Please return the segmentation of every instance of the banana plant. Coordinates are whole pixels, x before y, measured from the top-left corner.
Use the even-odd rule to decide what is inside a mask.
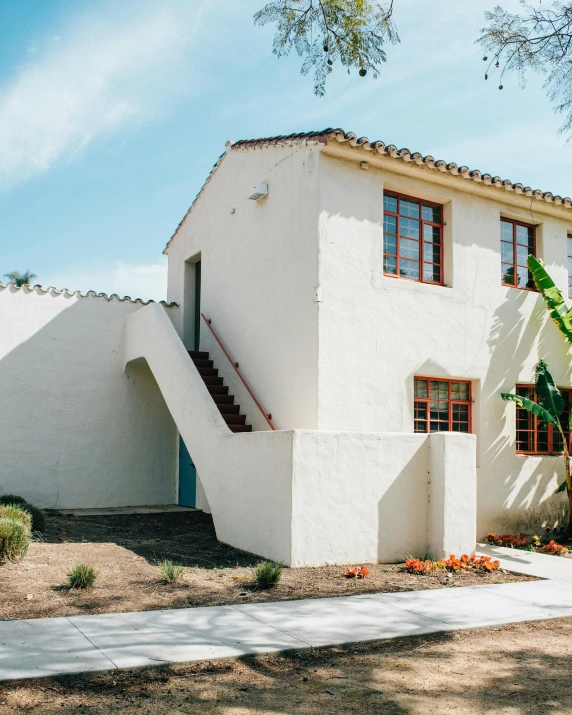
[[[546,270],[544,262],[530,254],[527,263],[537,289],[542,296],[552,319],[568,343],[572,345],[572,308],[568,307],[560,291]]]
[[[502,400],[516,403],[518,407],[526,410],[545,424],[552,424],[554,429],[560,434],[563,446],[563,455],[565,470],[565,481],[557,488],[556,493],[566,490],[568,498],[569,512],[568,533],[572,535],[572,479],[568,440],[568,436],[572,420],[572,412],[568,422],[563,426],[561,416],[565,406],[564,398],[558,389],[546,363],[541,360],[537,365],[535,371],[535,382],[537,402],[520,395],[509,393],[501,393]]]

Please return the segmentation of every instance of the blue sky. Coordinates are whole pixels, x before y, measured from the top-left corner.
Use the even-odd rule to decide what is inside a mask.
[[[558,130],[563,118],[554,114],[538,77],[532,76],[523,90],[515,77],[505,78],[502,93],[495,77],[485,83],[482,53],[474,43],[492,1],[478,0],[469,4],[451,0],[397,0],[396,19],[403,42],[388,49],[388,60],[378,81],[336,71],[322,99],[313,96],[311,79],[299,75],[300,58],[277,59],[271,54],[272,28],[254,28],[252,16],[264,0],[25,0],[0,0],[0,273],[31,268],[42,285],[160,298],[166,293],[166,263],[161,251],[195,196],[226,141],[317,129],[333,126],[475,168],[562,195],[572,195],[571,148]],[[516,10],[516,0],[502,4]]]

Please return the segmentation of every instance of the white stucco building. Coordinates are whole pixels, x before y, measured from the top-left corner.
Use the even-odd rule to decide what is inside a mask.
[[[556,438],[502,401],[499,394],[531,385],[537,360],[544,357],[562,388],[570,386],[570,359],[540,297],[531,287],[525,261],[529,251],[541,258],[564,293],[568,296],[572,205],[571,200],[337,130],[230,143],[165,249],[169,262],[168,303],[159,305],[101,296],[6,286],[0,290],[0,387],[4,403],[1,430],[0,492],[17,492],[45,507],[90,507],[182,503],[211,511],[221,541],[294,565],[401,559],[406,553],[468,551],[486,530],[559,523],[564,502],[553,494],[563,471]]]

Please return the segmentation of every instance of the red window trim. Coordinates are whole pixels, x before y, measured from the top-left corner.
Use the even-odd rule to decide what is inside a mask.
[[[433,381],[444,382],[448,382],[448,402],[450,407],[455,404],[468,405],[468,430],[467,434],[472,434],[472,406],[473,402],[472,395],[472,381],[465,379],[437,377],[438,376],[414,375],[414,385],[416,380],[425,380],[429,382]],[[460,383],[468,385],[468,400],[455,400],[451,399],[451,387],[452,383]],[[430,386],[428,383],[428,397],[424,398],[414,397],[414,409],[416,403],[425,403],[427,412],[426,424],[427,428],[425,433],[431,433],[430,426]],[[449,409],[449,431],[453,431],[452,427],[453,419],[453,410]],[[422,434],[424,432],[416,432]]]
[[[399,222],[401,217],[398,210],[397,213],[386,211],[384,206],[383,214],[395,217],[397,218],[396,270],[396,274],[390,273],[384,270],[384,275],[388,277],[410,281],[430,285],[444,285],[444,253],[443,228],[445,224],[443,220],[443,204],[436,202],[427,200],[388,189],[384,191],[384,196],[392,196],[398,199],[405,199],[419,202],[420,206],[420,236],[419,241],[420,247],[420,258],[419,262],[420,272],[419,280],[399,275],[400,261],[401,257],[399,247]],[[426,224],[440,228],[440,237],[441,259],[439,275],[439,281],[424,280],[423,269],[425,264],[434,266],[435,264],[423,261],[424,232],[423,227]],[[439,223],[429,221],[422,219],[422,205],[435,206],[441,208],[441,222]],[[384,234],[383,256],[385,259],[385,229]],[[394,254],[386,254],[392,257]]]
[[[515,271],[515,280],[518,273],[517,269],[518,265],[517,260],[516,226],[521,226],[527,228],[532,228],[533,232],[533,240],[532,255],[536,256],[536,225],[526,223],[521,221],[510,219],[505,217],[501,217],[500,221],[506,223],[512,224],[513,261],[512,266]],[[502,286],[535,292],[537,292],[536,286],[530,288],[526,286],[520,286],[516,284],[504,283],[504,273],[501,282]],[[504,262],[502,260],[502,252],[501,255],[501,269]],[[501,244],[503,243],[502,236],[501,238]]]
[[[548,451],[533,451],[519,450],[517,446],[518,442],[518,432],[517,423],[515,419],[515,440],[516,454],[528,456],[562,456],[563,452],[555,452],[553,449],[553,434],[554,426],[550,424],[547,425],[548,439]],[[567,394],[569,407],[572,411],[572,388],[558,388],[563,395]],[[521,389],[534,390],[534,399],[536,400],[535,384],[526,384],[520,383],[515,386],[515,390]],[[535,446],[538,440],[538,418],[534,415],[534,431],[532,432]],[[569,430],[568,437],[568,446],[570,451],[572,445],[572,430]]]

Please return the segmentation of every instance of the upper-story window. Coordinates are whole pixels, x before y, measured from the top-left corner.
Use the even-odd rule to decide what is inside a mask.
[[[568,275],[568,297],[572,299],[572,234],[568,234],[567,239]]]
[[[501,281],[503,285],[525,289],[535,290],[535,285],[527,264],[529,254],[536,255],[535,236],[535,226],[508,219],[501,218],[501,260],[502,264],[501,275]]]
[[[439,284],[443,284],[443,239],[442,206],[392,192],[384,192],[384,273],[390,275],[420,282]]]

